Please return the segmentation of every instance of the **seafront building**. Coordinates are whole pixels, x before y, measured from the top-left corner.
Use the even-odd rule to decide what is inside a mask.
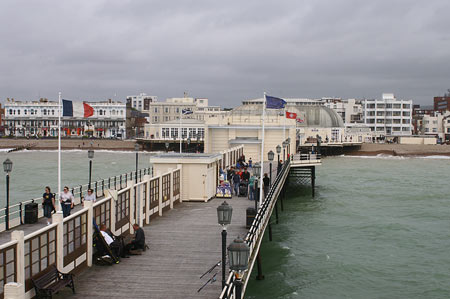
[[[148,95],[145,93],[140,93],[139,95],[135,95],[127,96],[126,98],[127,102],[130,102],[130,106],[135,109],[139,111],[146,111],[150,109],[150,104],[154,102],[157,102],[157,97]]]
[[[367,99],[363,101],[364,108],[364,123],[369,126],[372,132],[378,137],[383,138],[387,136],[408,136],[412,135],[412,107],[413,105],[412,100],[397,100],[393,94],[389,93],[382,94],[382,100],[374,99]]]
[[[432,115],[424,115],[422,119],[420,128],[419,129],[419,133],[423,135],[428,135],[437,136],[439,142],[450,141],[450,111],[445,111],[441,112],[437,111]]]
[[[8,98],[5,104],[5,116],[3,122],[6,136],[23,137],[58,137],[58,102],[49,100],[42,98],[38,101],[18,101]],[[80,117],[61,117],[61,136],[70,137],[84,137],[111,138],[126,139],[126,108],[125,104],[108,100],[109,101],[91,102],[87,102],[94,110],[94,114],[88,118]]]

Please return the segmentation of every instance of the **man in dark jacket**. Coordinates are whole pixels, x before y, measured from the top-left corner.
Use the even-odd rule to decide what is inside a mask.
[[[126,251],[128,252],[131,250],[136,250],[138,249],[145,250],[145,235],[143,229],[137,224],[133,224],[133,228],[135,232],[135,238],[130,243],[126,245]]]
[[[235,191],[235,195],[238,196],[239,192],[240,180],[240,175],[238,173],[234,173],[232,181],[233,181],[233,186]]]

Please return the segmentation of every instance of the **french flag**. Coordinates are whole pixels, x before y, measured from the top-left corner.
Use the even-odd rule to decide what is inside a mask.
[[[62,100],[63,108],[63,112],[62,116],[77,117],[82,117],[86,118],[91,116],[94,114],[94,110],[91,106],[84,102],[76,102],[68,100]]]

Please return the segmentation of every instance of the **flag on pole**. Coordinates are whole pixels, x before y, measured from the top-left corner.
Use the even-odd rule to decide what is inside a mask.
[[[285,107],[286,103],[286,101],[280,98],[278,98],[266,95],[266,108],[269,109],[281,109]]]
[[[290,112],[286,112],[286,118],[291,119],[295,119],[297,118],[297,114],[295,113]]]
[[[63,111],[62,116],[79,117],[84,117],[86,118],[91,116],[94,114],[94,110],[91,106],[86,103],[82,102],[76,102],[69,100],[62,100]]]
[[[192,114],[194,112],[189,109],[183,109],[182,112],[183,116],[184,115]]]
[[[299,123],[303,123],[304,121],[304,119],[298,118],[296,118],[296,121]]]

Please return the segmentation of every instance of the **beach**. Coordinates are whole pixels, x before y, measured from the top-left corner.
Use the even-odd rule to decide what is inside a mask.
[[[450,156],[450,145],[424,145],[396,144],[389,144],[367,143],[362,144],[360,149],[351,150],[346,152],[346,155],[362,155],[373,156],[383,154],[387,155],[400,156],[435,156],[439,155],[444,156]]]

